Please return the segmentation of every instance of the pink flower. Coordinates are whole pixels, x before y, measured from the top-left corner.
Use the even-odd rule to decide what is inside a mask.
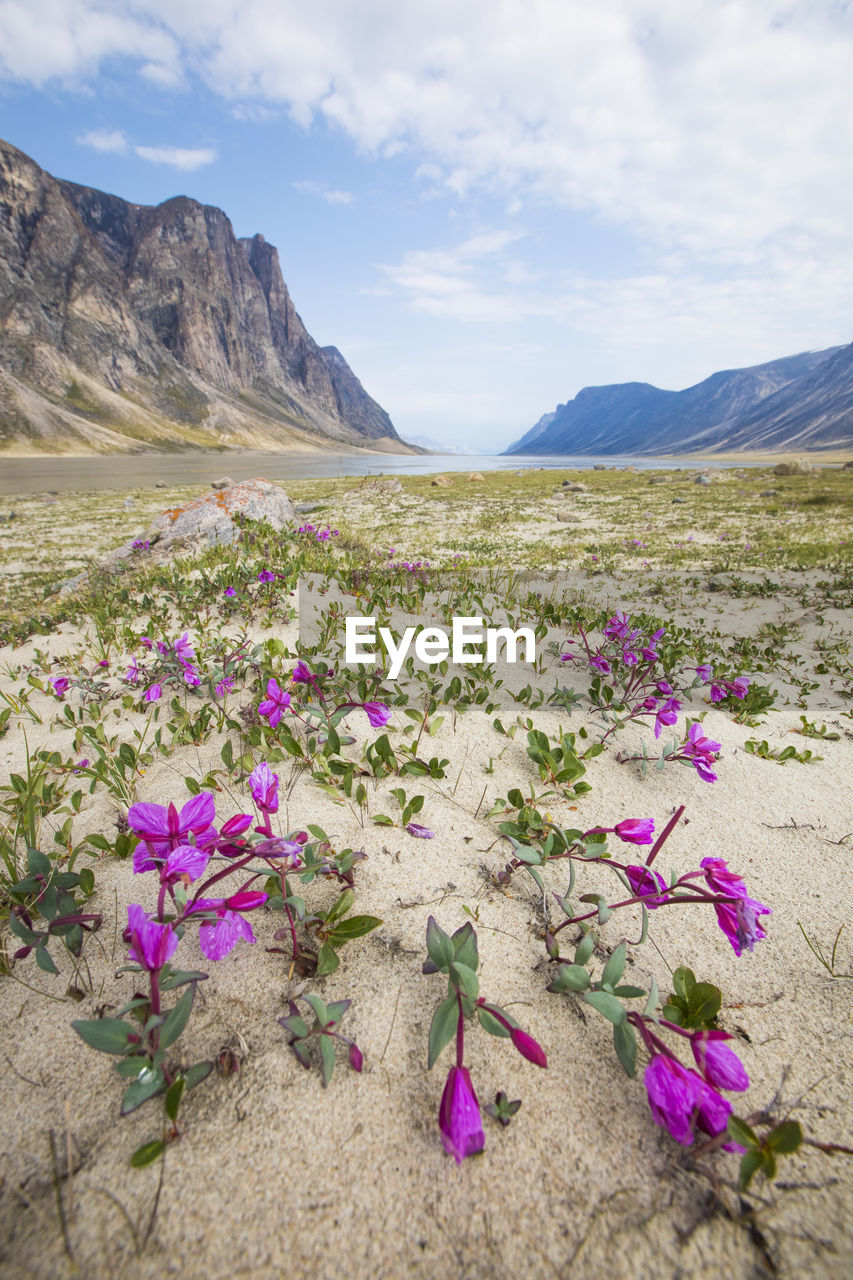
[[[246,895],[237,894],[228,899],[200,899],[193,904],[192,911],[215,911],[216,920],[202,922],[199,931],[199,946],[206,958],[215,961],[222,959],[229,954],[241,939],[251,943],[256,941],[252,928],[237,910],[230,908],[229,903],[237,903]],[[259,901],[251,904],[251,906],[261,905]]]
[[[281,689],[275,679],[271,678],[268,682],[266,688],[266,699],[261,702],[258,708],[259,714],[268,719],[271,727],[275,728],[278,724],[284,711],[290,706],[291,698],[289,693]]]
[[[51,687],[52,691],[57,698],[62,699],[65,693],[69,687],[71,682],[69,677],[59,677],[51,678],[48,682]]]
[[[705,1080],[717,1089],[725,1089],[738,1092],[746,1090],[749,1085],[749,1078],[740,1060],[735,1053],[722,1042],[730,1037],[727,1032],[712,1030],[702,1030],[694,1033],[691,1039],[691,1045],[696,1063]]]
[[[185,803],[179,813],[171,802],[168,807],[145,802],[133,805],[128,812],[128,824],[148,846],[151,853],[157,857],[164,857],[174,848],[188,843],[187,838],[190,834],[195,835],[198,842],[205,844],[216,838],[218,834],[212,824],[216,812],[212,793],[202,792]]]
[[[635,895],[642,896],[644,900],[644,905],[650,909],[654,909],[667,901],[667,886],[661,875],[649,867],[635,865],[631,865],[625,868],[625,873]]]
[[[638,845],[648,845],[654,843],[654,821],[650,819],[626,819],[616,824],[614,831],[623,842],[632,843]]]
[[[149,703],[159,700],[162,695],[162,687],[159,683],[151,686],[145,693],[145,701]]]
[[[450,1068],[440,1104],[438,1120],[444,1148],[459,1164],[465,1157],[483,1150],[485,1141],[478,1101],[472,1085],[469,1071],[466,1067],[454,1066]]]
[[[513,1027],[510,1032],[511,1039],[514,1046],[525,1059],[542,1068],[547,1068],[547,1058],[541,1047],[535,1039],[518,1027]]]
[[[682,1145],[690,1145],[694,1137],[694,1129],[698,1128],[714,1137],[726,1129],[731,1108],[730,1104],[705,1083],[698,1074],[683,1067],[681,1063],[667,1055],[657,1054],[648,1063],[644,1077],[649,1103],[655,1123],[668,1129],[672,1137]]]
[[[267,813],[275,813],[278,809],[278,799],[279,779],[278,775],[273,774],[266,762],[261,762],[253,771],[249,778],[250,789],[254,800],[259,809]]]
[[[678,717],[678,713],[681,708],[681,704],[676,698],[672,697],[657,711],[655,722],[654,737],[658,739],[664,725],[670,726],[676,724]]]
[[[128,908],[128,926],[131,937],[131,945],[128,955],[129,959],[151,972],[160,970],[174,953],[177,948],[179,940],[177,935],[169,924],[163,924],[150,920],[141,906],[132,903]]]
[[[374,702],[365,702],[362,706],[372,727],[381,727],[388,723],[391,717],[391,711],[386,705]]]
[[[409,822],[406,827],[406,831],[414,837],[426,839],[430,839],[434,838],[434,832],[426,827],[414,822]]]
[[[731,943],[736,955],[740,956],[745,947],[752,952],[755,942],[767,936],[759,921],[758,916],[772,913],[770,908],[748,897],[745,884],[741,877],[728,869],[726,862],[722,859],[706,858],[701,863],[709,889],[717,894],[733,898],[733,903],[714,903],[719,925]]]

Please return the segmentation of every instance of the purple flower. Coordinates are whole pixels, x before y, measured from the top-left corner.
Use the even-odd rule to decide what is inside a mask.
[[[171,802],[167,807],[147,802],[136,803],[128,810],[128,824],[148,846],[150,852],[156,857],[165,857],[171,850],[187,843],[187,838],[190,834],[195,835],[199,843],[206,844],[218,836],[212,824],[216,812],[212,793],[202,792],[185,803],[179,813]]]
[[[622,654],[622,659],[625,664],[629,666],[636,666],[638,662],[638,657],[634,652],[626,648]]]
[[[718,779],[711,766],[716,762],[717,756],[721,749],[721,744],[704,736],[699,723],[695,723],[690,726],[686,740],[682,745],[681,752],[682,756],[691,760],[699,775],[704,781],[713,782]]]
[[[234,598],[237,594],[235,587],[228,587],[225,591],[225,597],[230,598]]]
[[[125,681],[130,684],[134,685],[138,682],[140,675],[140,669],[135,658],[132,658],[126,672]]]
[[[367,702],[362,704],[362,708],[365,712],[372,727],[376,728],[381,727],[388,723],[391,717],[391,710],[384,704],[373,702]]]
[[[614,831],[623,842],[641,845],[653,844],[654,840],[654,821],[650,819],[627,819],[616,824]]]
[[[656,714],[654,734],[655,738],[659,738],[664,725],[673,726],[677,721],[681,703],[673,697],[668,699],[666,703],[658,709]]]
[[[630,616],[622,612],[617,612],[608,622],[604,628],[604,635],[611,639],[625,639],[628,633],[628,625],[630,620]]]
[[[163,641],[157,641],[156,647],[161,656],[166,656],[169,650],[169,646]]]
[[[702,1075],[708,1083],[718,1089],[725,1089],[738,1092],[746,1090],[749,1085],[749,1078],[740,1060],[735,1053],[722,1042],[730,1037],[726,1032],[711,1030],[704,1030],[694,1033],[690,1040],[695,1060]]]
[[[726,695],[725,687],[719,683],[715,682],[711,684],[710,697],[712,703],[716,703],[723,700]]]
[[[209,861],[209,854],[196,846],[184,844],[169,852],[161,869],[161,880],[172,884],[185,876],[191,881],[197,880],[205,870]],[[144,872],[156,866],[149,853],[144,842],[140,842],[134,851],[133,860],[134,873]]]
[[[255,803],[259,809],[267,813],[276,813],[278,809],[278,799],[279,779],[278,775],[273,774],[266,762],[261,762],[253,771],[249,778],[249,785]]]
[[[668,681],[662,679],[658,681],[656,687],[659,692],[665,696],[672,696],[674,692],[673,688]]]
[[[241,834],[251,826],[253,821],[251,815],[247,814],[238,814],[227,820],[223,825],[220,832],[221,836],[229,838]]]
[[[149,919],[142,907],[132,903],[128,908],[128,926],[131,937],[131,946],[127,957],[150,972],[159,970],[171,957],[177,948],[179,940],[177,935],[169,924],[160,924]]]
[[[234,679],[231,677],[224,677],[215,687],[215,692],[218,697],[222,698],[229,692],[233,691],[234,687]]]
[[[701,664],[695,668],[695,670],[697,675],[702,681],[707,683],[712,677],[712,668],[706,664]]]
[[[52,678],[48,680],[53,692],[57,698],[62,699],[65,693],[69,687],[71,682],[68,677],[61,676]]]
[[[684,1068],[678,1061],[664,1054],[656,1054],[647,1064],[644,1081],[653,1118],[657,1125],[667,1128],[673,1138],[682,1145],[690,1145],[693,1140],[692,1118],[698,1102],[700,1077]]]
[[[298,661],[290,676],[294,684],[313,682],[316,678],[304,662]]]
[[[188,687],[196,687],[201,684],[201,679],[195,667],[189,663],[185,663],[183,667],[183,678]]]
[[[174,644],[174,655],[183,663],[190,663],[196,657],[195,652],[189,643],[188,632],[184,632]]]
[[[232,899],[200,899],[193,904],[192,911],[215,911],[217,919],[210,921],[204,921],[199,928],[199,947],[207,959],[217,961],[228,955],[241,939],[254,944],[255,937],[251,927],[236,910],[229,908],[228,903],[244,895],[234,895]]]
[[[419,838],[430,839],[434,838],[434,832],[423,826],[414,822],[409,822],[406,827],[406,831],[411,835]]]
[[[589,666],[602,674],[607,675],[611,673],[611,667],[608,661],[602,655],[596,654],[590,659]]]
[[[748,897],[745,884],[741,877],[728,869],[726,862],[722,859],[706,858],[701,863],[709,889],[715,893],[736,899],[731,903],[714,903],[719,925],[731,943],[736,955],[741,956],[744,946],[752,952],[755,942],[767,936],[758,919],[762,915],[772,913],[770,908]]]
[[[712,1137],[716,1137],[727,1129],[731,1108],[730,1103],[707,1084],[700,1079],[697,1094],[697,1106],[695,1119],[696,1127]]]
[[[145,701],[149,703],[159,700],[162,695],[162,685],[158,683],[149,687],[145,694]]]
[[[635,865],[630,865],[625,868],[626,876],[635,895],[642,895],[644,899],[644,905],[653,910],[667,901],[667,885],[660,874],[648,867]]]
[[[89,758],[83,758],[72,768],[72,772],[76,774],[87,768],[89,764]]]
[[[275,679],[271,678],[268,682],[266,688],[266,699],[261,702],[258,709],[260,715],[268,719],[271,727],[275,728],[278,724],[284,711],[290,706],[291,699],[290,694],[282,690]]]
[[[729,692],[739,699],[743,699],[748,691],[750,682],[749,677],[737,677],[728,684]]]
[[[466,1067],[454,1066],[450,1068],[440,1104],[438,1120],[444,1147],[459,1164],[467,1156],[482,1151],[485,1141],[479,1105],[472,1085],[469,1071]]]
[[[264,570],[257,575],[258,581],[264,584],[275,581],[275,573],[268,570]]]

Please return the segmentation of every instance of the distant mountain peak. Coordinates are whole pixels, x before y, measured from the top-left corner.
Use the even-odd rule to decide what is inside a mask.
[[[835,449],[853,447],[853,349],[853,345],[807,352],[750,367],[720,371],[682,391],[666,391],[647,383],[635,382],[585,387],[570,401],[545,416],[504,452],[509,455],[526,453],[575,455],[652,454],[731,450]]]

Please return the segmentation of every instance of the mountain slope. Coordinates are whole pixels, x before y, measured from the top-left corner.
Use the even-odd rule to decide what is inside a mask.
[[[849,405],[853,398],[853,359],[842,360],[846,347],[791,356],[749,368],[722,371],[681,392],[667,391],[640,382],[583,388],[572,401],[558,407],[549,423],[546,416],[507,450],[506,454],[533,453],[577,454],[662,453],[725,449],[833,448],[853,443],[853,422],[849,417]],[[828,369],[835,368],[831,388],[826,376]]]
[[[180,195],[155,207],[137,206],[112,195],[52,177],[16,148],[0,141],[0,448],[67,451],[247,444],[265,447],[313,448],[359,446],[406,451],[386,412],[367,394],[336,348],[320,348],[302,324],[282,277],[276,249],[260,235],[238,240],[225,213]]]

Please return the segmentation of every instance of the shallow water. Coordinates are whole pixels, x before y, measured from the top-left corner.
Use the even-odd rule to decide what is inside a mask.
[[[80,456],[0,457],[0,494],[16,495],[54,491],[90,491],[144,488],[163,481],[170,485],[207,483],[225,474],[235,480],[263,477],[275,481],[375,474],[404,475],[535,468],[554,469],[588,469],[597,464],[620,467],[630,465],[638,469],[710,466],[720,467],[742,465],[710,458],[702,461],[623,456],[579,456],[401,455],[265,452],[250,450],[226,453],[158,453]]]

